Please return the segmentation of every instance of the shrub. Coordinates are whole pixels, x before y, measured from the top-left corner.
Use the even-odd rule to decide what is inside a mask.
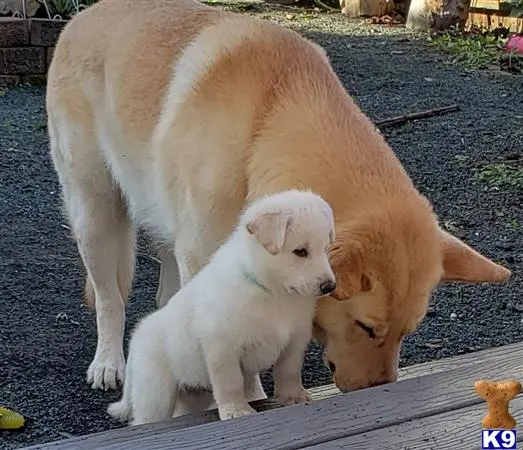
[[[40,0],[43,9],[42,14],[52,19],[61,19],[65,20],[70,19],[78,12],[94,4],[98,0]]]

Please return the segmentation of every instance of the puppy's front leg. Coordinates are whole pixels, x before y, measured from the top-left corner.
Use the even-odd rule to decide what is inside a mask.
[[[244,391],[244,379],[237,354],[225,354],[221,352],[214,345],[214,349],[210,351],[206,351],[206,361],[215,400],[217,405],[220,418],[222,420],[230,419],[252,414],[256,412],[248,403]]]
[[[308,328],[307,330],[301,330],[293,335],[288,345],[283,351],[274,366],[273,370],[275,394],[279,402],[283,405],[289,405],[307,402],[312,400],[310,393],[302,386],[301,373],[306,347],[311,337],[311,333]]]

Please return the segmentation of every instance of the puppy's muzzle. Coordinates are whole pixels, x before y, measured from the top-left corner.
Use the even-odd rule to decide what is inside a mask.
[[[332,280],[326,280],[321,283],[319,287],[320,289],[321,294],[325,295],[329,294],[335,290],[336,288],[336,283]]]

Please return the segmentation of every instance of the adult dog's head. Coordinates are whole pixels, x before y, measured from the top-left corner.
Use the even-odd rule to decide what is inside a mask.
[[[320,300],[314,326],[314,338],[325,345],[324,360],[331,370],[337,387],[345,392],[394,381],[397,376],[398,358],[403,338],[414,330],[425,316],[431,291],[442,281],[492,282],[503,281],[510,275],[510,271],[492,262],[440,228],[429,203],[420,195],[414,202],[399,198],[374,209],[370,206],[358,216],[337,224],[335,241],[330,251],[330,259],[337,281],[337,288],[331,296]]]

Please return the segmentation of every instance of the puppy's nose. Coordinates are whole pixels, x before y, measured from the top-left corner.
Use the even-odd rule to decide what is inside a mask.
[[[331,280],[326,280],[328,281],[325,281],[320,284],[320,290],[322,294],[328,294],[334,291],[336,287],[336,286],[335,282]]]

